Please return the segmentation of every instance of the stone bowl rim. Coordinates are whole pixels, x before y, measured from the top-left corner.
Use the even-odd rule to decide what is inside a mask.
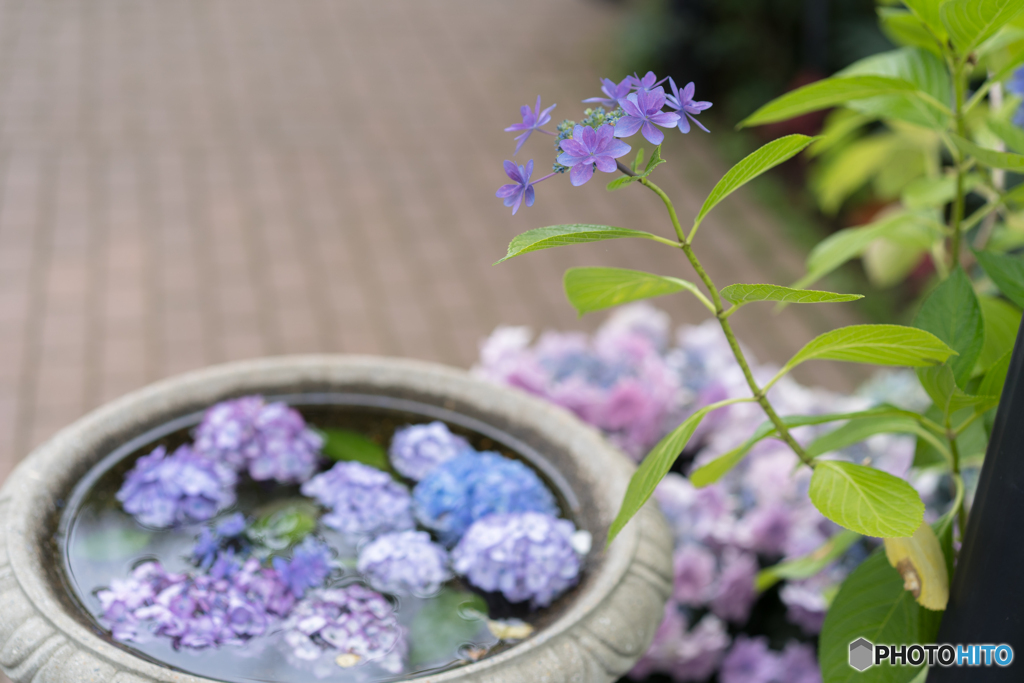
[[[0,492],[0,511],[8,510],[0,538],[0,560],[6,550],[14,579],[38,615],[71,643],[138,680],[198,683],[213,680],[161,666],[105,641],[66,611],[45,571],[38,548],[53,522],[55,496],[73,489],[77,479],[41,476],[67,457],[89,458],[91,468],[103,455],[90,450],[102,436],[131,429],[132,414],[150,423],[157,414],[168,420],[191,404],[208,404],[229,396],[262,391],[273,394],[277,386],[312,384],[350,386],[361,381],[376,387],[415,390],[441,397],[454,393],[459,400],[480,402],[479,410],[519,421],[566,452],[590,476],[602,529],[609,525],[635,466],[596,431],[567,411],[518,390],[486,382],[462,370],[416,360],[357,355],[297,355],[225,363],[174,376],[143,387],[90,412],[37,448],[14,470]],[[660,515],[650,503],[589,566],[588,582],[560,617],[529,639],[484,660],[436,674],[409,679],[434,683],[494,676],[509,662],[523,662],[583,622],[592,621],[604,603],[620,591],[639,554],[644,536],[652,536],[665,555],[647,563],[646,581],[667,598],[666,566],[670,567],[671,543]],[[624,671],[622,662],[603,664],[610,676]],[[653,634],[653,628],[643,628],[647,642]],[[588,453],[586,460],[573,456],[583,451]],[[634,661],[641,652],[623,655]],[[614,650],[614,643],[602,643]]]

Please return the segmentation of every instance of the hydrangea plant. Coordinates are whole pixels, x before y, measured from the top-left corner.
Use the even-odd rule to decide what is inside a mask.
[[[659,143],[645,165],[642,150],[626,163],[623,141],[641,131],[650,143],[665,135],[658,127],[695,119],[709,105],[695,102],[691,85],[667,94],[654,73],[628,78],[629,94],[609,79],[602,82],[608,106],[585,110],[581,122],[564,121],[556,127],[555,176],[569,169],[573,186],[590,182],[595,170],[620,174],[608,183],[609,191],[640,185],[664,203],[671,229],[667,236],[627,227],[585,224],[554,225],[531,230],[514,238],[503,261],[535,250],[610,239],[645,239],[681,252],[700,284],[677,277],[616,268],[572,268],[565,275],[566,296],[581,314],[651,297],[686,291],[702,304],[720,327],[750,393],[709,403],[688,416],[651,449],[632,478],[607,539],[610,543],[655,491],[705,419],[713,420],[716,410],[755,404],[765,419],[746,440],[690,472],[690,481],[699,488],[718,481],[768,438],[784,443],[801,463],[794,475],[806,477],[809,500],[826,518],[856,534],[883,539],[884,559],[862,563],[835,597],[823,627],[820,650],[823,679],[836,682],[848,674],[847,644],[866,633],[889,643],[933,642],[939,621],[928,614],[945,609],[956,538],[967,527],[963,471],[969,460],[982,452],[1007,373],[1020,306],[1024,306],[1024,263],[1009,252],[1022,242],[989,239],[992,234],[1013,232],[1012,212],[1024,204],[1024,194],[1006,189],[1004,171],[1024,171],[1024,136],[1009,121],[1013,108],[980,108],[1024,60],[1024,44],[1017,26],[1024,0],[906,0],[907,11],[900,11],[901,35],[916,46],[877,56],[854,69],[790,92],[756,111],[740,125],[761,125],[840,105],[928,131],[952,161],[940,181],[925,189],[922,211],[912,219],[826,240],[812,254],[812,274],[794,286],[742,282],[718,288],[696,254],[699,231],[708,214],[739,187],[815,144],[817,149],[840,140],[846,131],[838,126],[819,139],[794,134],[770,142],[741,160],[717,183],[687,228],[669,196],[651,177],[663,160]],[[898,242],[926,245],[932,252],[939,280],[910,325],[851,325],[812,338],[771,377],[756,377],[730,320],[748,305],[768,301],[778,305],[839,303],[857,300],[861,295],[806,289],[807,284],[863,251],[871,240],[883,234]],[[769,394],[799,364],[823,360],[914,368],[933,405],[922,413],[888,405],[827,415],[783,412]],[[919,441],[920,464],[934,468],[956,493],[947,512],[932,525],[924,522],[925,503],[906,479],[867,462],[850,462],[822,456],[878,433],[912,433]],[[793,435],[797,426],[832,425],[817,441],[804,445]],[[523,176],[517,182],[525,195],[537,183]],[[908,666],[896,678],[907,681],[919,672]],[[887,618],[895,609],[909,616],[898,624]],[[976,286],[999,304],[981,303]],[[967,200],[972,191],[984,200],[978,207]]]

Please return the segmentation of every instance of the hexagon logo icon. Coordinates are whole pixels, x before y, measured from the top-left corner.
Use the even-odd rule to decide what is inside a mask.
[[[859,638],[849,644],[849,665],[861,673],[873,665],[873,644],[864,638]]]

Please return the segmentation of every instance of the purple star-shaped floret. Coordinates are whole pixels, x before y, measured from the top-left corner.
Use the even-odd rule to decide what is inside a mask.
[[[684,133],[688,133],[690,129],[689,120],[693,121],[697,126],[706,132],[710,132],[694,116],[711,107],[713,103],[705,101],[694,101],[693,97],[695,90],[695,86],[693,82],[688,83],[683,89],[679,90],[673,80],[669,77],[669,82],[673,95],[666,95],[666,102],[670,108],[683,112],[678,121],[678,128]]]
[[[607,97],[594,97],[583,100],[584,103],[597,103],[609,109],[615,109],[618,105],[618,100],[627,96],[631,91],[633,84],[633,76],[628,76],[617,84],[610,79],[606,78],[602,79],[602,91]]]
[[[635,74],[627,78],[630,82],[630,86],[640,92],[651,92],[659,88],[660,84],[665,82],[666,78],[659,81],[653,71],[648,71],[642,78]]]
[[[521,110],[522,122],[514,124],[504,129],[506,132],[523,131],[520,135],[516,136],[517,145],[514,154],[516,154],[535,129],[536,131],[551,120],[550,112],[558,105],[552,105],[541,112],[541,97],[538,95],[536,102],[535,108],[532,112],[528,105],[522,105]]]
[[[495,196],[504,200],[504,205],[513,209],[513,216],[517,211],[524,198],[528,207],[533,205],[535,198],[535,191],[530,180],[533,170],[534,164],[533,160],[528,161],[525,166],[517,165],[513,162],[506,160],[504,164],[505,172],[514,183],[504,185],[497,190]]]
[[[654,124],[664,127],[675,127],[680,119],[678,114],[660,111],[667,101],[663,90],[659,88],[651,91],[640,90],[619,101],[620,106],[627,114],[616,122],[614,133],[618,138],[633,136],[638,130],[642,130],[643,137],[651,143],[656,145],[661,144],[664,139],[664,134],[656,128]]]
[[[558,163],[571,168],[570,179],[573,186],[580,186],[589,181],[593,175],[595,165],[602,172],[610,173],[616,170],[616,159],[630,152],[630,146],[614,138],[614,130],[609,124],[603,124],[596,130],[587,126],[575,125],[572,138],[563,140],[559,145],[563,151],[558,157]]]

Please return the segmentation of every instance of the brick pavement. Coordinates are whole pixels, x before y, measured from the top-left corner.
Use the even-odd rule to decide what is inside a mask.
[[[600,65],[606,64],[618,10],[609,4],[582,0],[431,0],[427,3],[383,0],[0,0],[0,479],[34,446],[93,407],[158,378],[213,363],[262,355],[330,351],[411,356],[464,366],[474,361],[478,341],[499,323],[591,329],[601,317],[577,321],[560,288],[561,273],[571,265],[617,265],[691,277],[679,254],[650,243],[623,241],[538,253],[493,268],[511,236],[534,226],[563,222],[601,222],[666,232],[670,229],[657,199],[637,186],[609,196],[598,181],[576,190],[564,179],[539,186],[537,205],[512,217],[493,196],[514,143],[501,129],[516,120],[518,106],[540,95],[560,102],[557,116],[575,116],[581,98],[595,94]],[[741,193],[706,220],[697,246],[716,280],[789,282],[798,274],[802,256],[786,246],[780,229]],[[777,319],[765,305],[735,318],[758,357],[779,361],[818,331],[854,320],[849,310],[834,306],[791,308]],[[692,215],[723,168],[699,133],[671,136],[658,181],[678,199],[682,215]],[[701,320],[703,308],[681,295],[659,301],[678,322]],[[848,369],[821,365],[802,377],[843,388],[852,382]],[[540,144],[526,147],[545,168],[548,153]]]

